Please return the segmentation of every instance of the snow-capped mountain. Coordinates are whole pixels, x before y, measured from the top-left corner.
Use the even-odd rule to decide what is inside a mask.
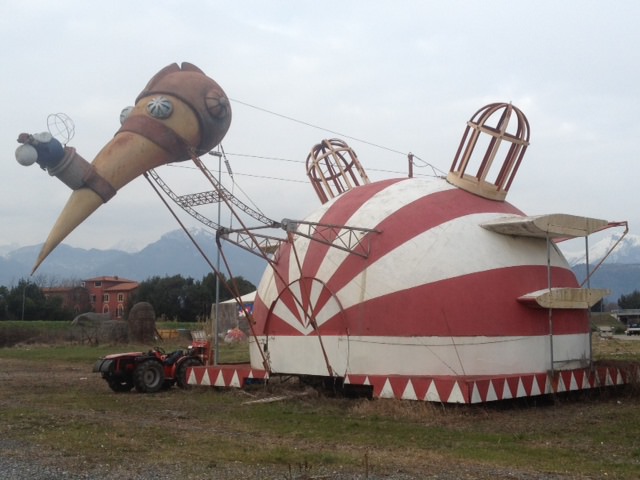
[[[165,276],[180,275],[198,280],[210,273],[211,269],[182,230],[175,230],[164,235],[157,241],[136,252],[129,252],[117,249],[101,250],[76,248],[63,244],[56,248],[35,274],[46,279],[54,285],[59,281],[76,280],[106,275],[110,275],[142,281],[154,276]],[[640,235],[626,235],[590,279],[590,287],[611,289],[612,294],[605,299],[605,303],[616,303],[620,296],[640,289]],[[0,286],[14,286],[22,279],[27,279],[42,245],[32,246],[0,249]],[[257,285],[266,267],[266,262],[260,258],[230,244],[223,244],[223,251],[228,258],[234,276],[241,276]],[[581,283],[586,274],[584,242],[579,240],[558,244]],[[590,264],[595,266],[619,239],[621,235],[607,235],[590,244]],[[207,230],[195,229],[190,232],[215,266],[216,256],[215,236]],[[224,274],[228,276],[226,270],[222,268]]]
[[[49,283],[55,284],[59,282],[84,279],[99,276],[118,276],[138,281],[142,281],[154,276],[166,276],[181,275],[199,280],[213,271],[183,231],[176,230],[165,234],[157,241],[148,245],[140,251],[132,253],[116,249],[101,250],[77,248],[62,244],[56,248],[35,273],[37,277],[47,279]],[[9,287],[16,284],[22,279],[27,279],[42,245],[35,245],[17,248],[0,255],[0,285]],[[222,250],[230,265],[232,276],[240,276],[257,285],[266,266],[266,262],[261,258],[231,244],[223,244]],[[207,256],[210,262],[215,266],[217,253],[215,235],[205,229],[192,229],[190,233]],[[221,270],[228,278],[230,275],[221,263]]]
[[[593,264],[597,263],[611,251],[609,255],[606,259],[606,264],[640,264],[640,235],[636,235],[628,234],[620,240],[621,234],[610,234],[600,239],[596,242],[589,246],[589,263]],[[570,246],[565,248],[562,243],[558,244],[565,257],[570,265],[574,266],[586,263],[586,258],[584,242],[580,249],[572,242]]]
[[[640,236],[629,234],[621,238],[621,234],[608,234],[589,245],[589,262],[592,275],[589,283],[592,288],[601,288],[608,289],[612,292],[605,300],[605,304],[615,304],[622,295],[627,295],[636,290],[640,291]],[[572,267],[580,283],[585,281],[587,271],[586,266],[585,243],[581,240],[571,240],[570,248],[563,246],[563,242],[558,245]],[[595,271],[595,267],[606,255],[606,258]]]

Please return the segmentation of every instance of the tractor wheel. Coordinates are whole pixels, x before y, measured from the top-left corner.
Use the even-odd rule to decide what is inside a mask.
[[[191,387],[188,383],[187,373],[187,369],[194,366],[201,366],[202,364],[198,359],[194,358],[187,358],[178,366],[177,370],[176,381],[178,386],[183,389],[187,389]]]
[[[112,391],[119,393],[124,392],[129,392],[133,387],[133,383],[131,379],[112,378],[107,380],[107,382]]]
[[[149,359],[142,362],[134,369],[133,378],[134,384],[137,391],[143,393],[154,393],[160,390],[164,383],[164,371],[162,365],[156,360]]]

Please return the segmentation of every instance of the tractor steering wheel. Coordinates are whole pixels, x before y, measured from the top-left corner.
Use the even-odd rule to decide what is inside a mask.
[[[154,347],[154,351],[155,351],[159,353],[164,355],[165,353],[164,349],[162,347],[156,346]]]

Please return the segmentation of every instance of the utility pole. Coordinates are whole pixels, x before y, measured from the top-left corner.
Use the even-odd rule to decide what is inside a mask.
[[[220,256],[219,245],[216,248],[216,280],[215,303],[214,316],[215,314],[215,324],[214,331],[215,329],[214,342],[214,365],[219,365],[219,335],[220,323],[219,319],[220,279]],[[210,152],[208,154],[218,157],[218,185],[221,186],[221,162],[222,154],[219,150]],[[217,222],[220,227],[221,224],[221,198],[218,198],[217,217]]]

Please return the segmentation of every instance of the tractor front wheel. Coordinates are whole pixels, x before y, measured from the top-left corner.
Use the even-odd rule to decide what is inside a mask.
[[[143,393],[154,393],[160,390],[164,383],[164,371],[162,365],[156,360],[149,359],[142,362],[138,365],[134,371],[133,378],[134,384],[137,391]]]
[[[190,387],[188,383],[187,372],[188,368],[195,366],[201,366],[202,364],[198,359],[194,358],[187,358],[178,366],[177,370],[176,381],[178,386],[183,389],[187,389]]]
[[[119,393],[124,392],[129,392],[133,388],[133,384],[131,380],[132,379],[111,378],[107,380],[107,382],[112,391]]]

